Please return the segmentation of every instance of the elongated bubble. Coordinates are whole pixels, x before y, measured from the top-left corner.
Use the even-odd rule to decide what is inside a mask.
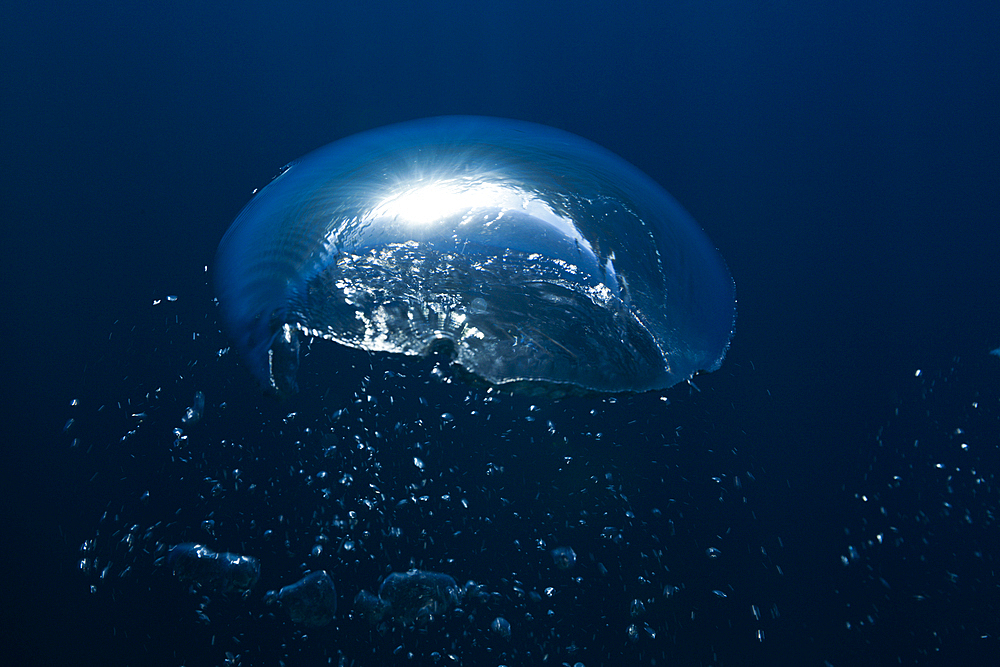
[[[459,367],[488,383],[519,391],[620,392],[662,389],[720,366],[729,344],[735,316],[735,285],[720,255],[687,213],[655,182],[619,157],[575,135],[531,123],[478,117],[441,117],[399,124],[351,136],[314,151],[288,167],[250,201],[222,240],[216,260],[216,281],[225,326],[255,377],[280,394],[295,391],[300,336],[315,336],[364,350],[412,355],[448,350]]]
[[[216,552],[201,544],[189,543],[182,543],[171,548],[167,561],[180,581],[189,582],[223,591],[244,593],[255,585],[260,575],[260,565],[256,558],[228,552]]]

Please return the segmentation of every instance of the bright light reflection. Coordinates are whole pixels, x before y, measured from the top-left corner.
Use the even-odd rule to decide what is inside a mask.
[[[385,200],[371,211],[374,217],[386,215],[405,220],[416,225],[425,225],[438,220],[444,220],[474,209],[489,208],[497,208],[504,210],[521,204],[515,193],[494,183],[476,183],[451,179],[419,184],[408,188]]]
[[[429,227],[436,224],[453,224],[457,233],[459,226],[469,221],[474,212],[490,212],[488,225],[499,222],[507,211],[520,211],[558,231],[565,238],[574,240],[578,245],[592,252],[591,244],[580,232],[572,219],[559,215],[548,203],[529,192],[507,183],[462,178],[402,183],[396,191],[371,208],[363,218],[368,221],[389,217],[416,227]]]

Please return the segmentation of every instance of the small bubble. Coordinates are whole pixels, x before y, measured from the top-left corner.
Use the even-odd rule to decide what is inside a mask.
[[[563,570],[567,570],[573,567],[577,559],[576,555],[572,548],[568,547],[558,547],[551,550],[550,554],[556,567]]]
[[[500,637],[507,639],[511,636],[511,627],[509,622],[503,617],[496,617],[491,624],[491,630]]]
[[[203,392],[197,391],[194,396],[193,402],[192,406],[188,407],[182,417],[182,423],[192,425],[198,422],[203,415],[205,407],[205,398]]]
[[[641,601],[637,599],[633,599],[630,606],[630,615],[634,618],[640,617],[644,614],[646,610],[644,605]]]

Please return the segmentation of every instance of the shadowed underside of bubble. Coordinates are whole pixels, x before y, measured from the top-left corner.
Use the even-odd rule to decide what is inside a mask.
[[[529,123],[477,117],[442,117],[389,126],[336,141],[291,164],[247,204],[223,239],[216,259],[216,281],[224,322],[244,361],[265,385],[281,394],[295,391],[300,336],[319,337],[369,351],[416,355],[447,350],[461,369],[490,384],[529,391],[537,387],[607,393],[661,389],[720,366],[730,341],[735,315],[734,283],[722,259],[696,224],[664,190],[636,168],[593,143],[561,131]]]

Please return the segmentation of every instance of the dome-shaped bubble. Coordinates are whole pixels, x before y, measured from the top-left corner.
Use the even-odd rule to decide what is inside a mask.
[[[295,391],[300,335],[316,336],[364,350],[416,355],[447,348],[458,366],[486,382],[516,390],[618,392],[662,389],[719,366],[728,347],[735,315],[734,283],[722,259],[689,215],[655,182],[619,157],[575,135],[531,123],[476,117],[442,117],[399,124],[348,137],[317,150],[290,165],[247,204],[221,242],[216,263],[216,279],[224,323],[246,363],[264,384],[280,393]]]

